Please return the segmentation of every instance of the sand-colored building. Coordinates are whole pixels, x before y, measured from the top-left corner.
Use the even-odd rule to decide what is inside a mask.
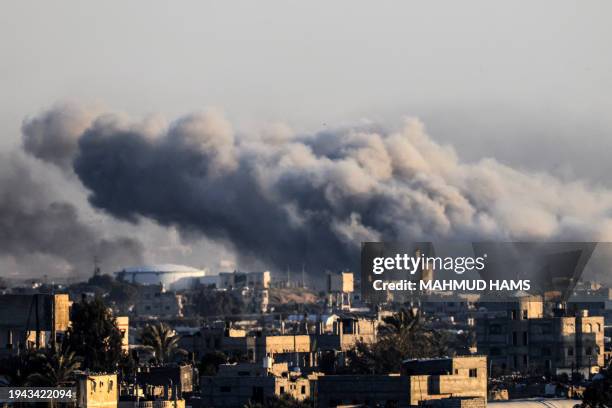
[[[518,303],[506,305],[506,314],[487,316],[477,319],[476,323],[478,352],[489,356],[492,375],[514,372],[521,372],[527,374],[557,374],[579,372],[586,376],[599,371],[599,367],[604,366],[604,318],[600,316],[589,316],[587,311],[582,311],[573,316],[568,316],[562,309],[558,309],[555,316],[545,317],[540,303],[525,301]],[[492,307],[487,303],[486,308]]]
[[[313,398],[317,407],[354,406],[380,406],[415,407],[431,401],[438,401],[437,407],[470,408],[485,408],[487,391],[487,364],[484,356],[407,361],[401,373],[390,375],[324,375],[316,372],[306,376],[291,370],[286,363],[275,363],[271,365],[264,360],[264,365],[245,364],[227,365],[220,366],[218,376],[202,378],[201,389],[204,404],[222,407],[241,407],[249,402],[262,403],[269,398],[287,395],[299,400]]]
[[[117,408],[119,397],[119,386],[116,374],[83,374],[77,378],[77,406],[83,408]]]
[[[242,331],[234,331],[230,328],[203,328],[197,335],[182,340],[181,347],[185,348],[199,356],[218,350],[228,355],[239,356],[251,362],[260,362],[265,357],[271,357],[278,362],[286,362],[291,365],[306,368],[317,367],[319,355],[327,351],[344,352],[350,349],[359,341],[371,343],[376,342],[376,334],[377,323],[375,319],[359,317],[348,314],[341,314],[333,323],[329,329],[322,321],[319,325],[313,324],[308,334],[283,334],[267,335],[248,335]]]

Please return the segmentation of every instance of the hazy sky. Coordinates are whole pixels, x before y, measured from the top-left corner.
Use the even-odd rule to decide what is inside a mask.
[[[371,1],[110,1],[98,2],[66,1],[4,1],[0,18],[0,88],[2,92],[2,128],[12,131],[24,115],[31,114],[59,99],[100,102],[112,109],[137,114],[160,112],[172,116],[208,105],[220,106],[233,118],[243,121],[280,120],[311,128],[361,117],[391,119],[404,114],[432,115],[455,112],[456,119],[468,128],[463,118],[490,114],[503,119],[517,110],[545,118],[573,121],[598,119],[608,125],[604,116],[612,105],[612,55],[610,51],[612,3],[605,1],[459,1],[455,2]]]
[[[20,144],[20,126],[25,117],[35,115],[56,102],[66,100],[98,105],[137,117],[158,112],[170,118],[208,106],[219,106],[240,129],[265,122],[282,121],[299,131],[313,131],[368,119],[385,126],[395,126],[405,115],[421,117],[433,139],[452,144],[463,158],[471,161],[488,155],[511,165],[612,185],[608,176],[612,170],[608,155],[612,148],[612,27],[610,20],[612,5],[609,1],[431,1],[159,1],[46,1],[3,1],[0,10],[0,147],[3,151]]]

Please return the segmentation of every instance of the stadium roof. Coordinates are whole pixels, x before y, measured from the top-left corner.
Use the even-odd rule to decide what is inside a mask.
[[[123,269],[119,272],[126,273],[201,273],[205,272],[204,270],[195,268],[189,266],[173,264],[158,264],[154,265],[148,265],[129,267]]]

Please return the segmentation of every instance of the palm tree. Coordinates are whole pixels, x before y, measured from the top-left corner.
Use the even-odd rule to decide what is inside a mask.
[[[17,355],[10,356],[0,360],[0,375],[4,376],[8,381],[8,385],[15,386],[25,386],[29,375],[41,369],[39,360],[33,350],[25,350]]]
[[[67,348],[63,349],[56,345],[54,345],[38,355],[42,363],[42,369],[38,372],[33,373],[28,376],[27,382],[32,385],[56,387],[69,384],[73,382],[73,376],[76,370],[80,368],[81,363],[75,353],[71,351]]]
[[[403,309],[389,317],[383,319],[384,324],[380,328],[382,342],[387,342],[393,345],[394,348],[400,352],[402,358],[420,358],[437,357],[447,352],[442,341],[443,333],[426,328],[424,319],[418,308],[413,308],[408,310]]]
[[[170,361],[178,355],[183,355],[188,353],[177,346],[180,339],[179,335],[175,334],[174,330],[167,325],[161,322],[151,324],[147,324],[142,332],[140,340],[142,344],[154,352],[157,363],[164,364]]]
[[[379,340],[374,344],[369,344],[358,342],[353,349],[349,351],[348,356],[349,361],[348,368],[349,372],[364,373],[382,373],[399,372],[403,359],[437,357],[447,354],[442,332],[432,330],[426,327],[424,318],[417,308],[407,309],[402,309],[396,313],[383,319],[383,323],[379,327]]]

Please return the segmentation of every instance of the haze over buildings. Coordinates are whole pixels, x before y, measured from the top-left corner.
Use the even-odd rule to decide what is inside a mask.
[[[0,85],[12,97],[0,110],[3,179],[0,185],[2,220],[0,266],[9,276],[36,275],[44,264],[50,276],[88,275],[94,255],[101,258],[106,273],[131,264],[174,263],[205,266],[219,272],[221,262],[252,270],[307,266],[308,273],[349,267],[359,239],[429,236],[609,240],[609,147],[610,59],[605,39],[609,37],[608,2],[597,2],[577,8],[573,2],[496,5],[476,0],[442,7],[411,2],[386,6],[345,3],[288,5],[278,2],[259,4],[186,3],[180,14],[158,3],[92,5],[86,10],[71,1],[52,6],[21,2],[9,4],[0,18],[0,45],[5,55]],[[238,205],[241,190],[249,193],[251,212]],[[157,205],[180,196],[177,212]],[[279,251],[261,251],[260,238],[280,240],[269,244]],[[227,113],[191,114],[211,105]],[[285,247],[285,241],[306,249],[307,257]],[[174,159],[167,168],[156,168],[153,164],[164,157]],[[115,146],[130,150],[130,160],[114,153]],[[125,182],[108,190],[120,171]],[[109,186],[94,177],[96,169],[103,172]],[[74,247],[70,253],[60,253],[53,245]],[[420,117],[419,121],[404,125],[403,116]],[[270,224],[259,212],[283,221]],[[191,142],[202,149],[186,154]],[[203,177],[198,181],[188,179],[194,173]],[[58,239],[73,236],[73,244]],[[248,229],[246,223],[263,222]],[[28,202],[28,212],[19,211]]]

